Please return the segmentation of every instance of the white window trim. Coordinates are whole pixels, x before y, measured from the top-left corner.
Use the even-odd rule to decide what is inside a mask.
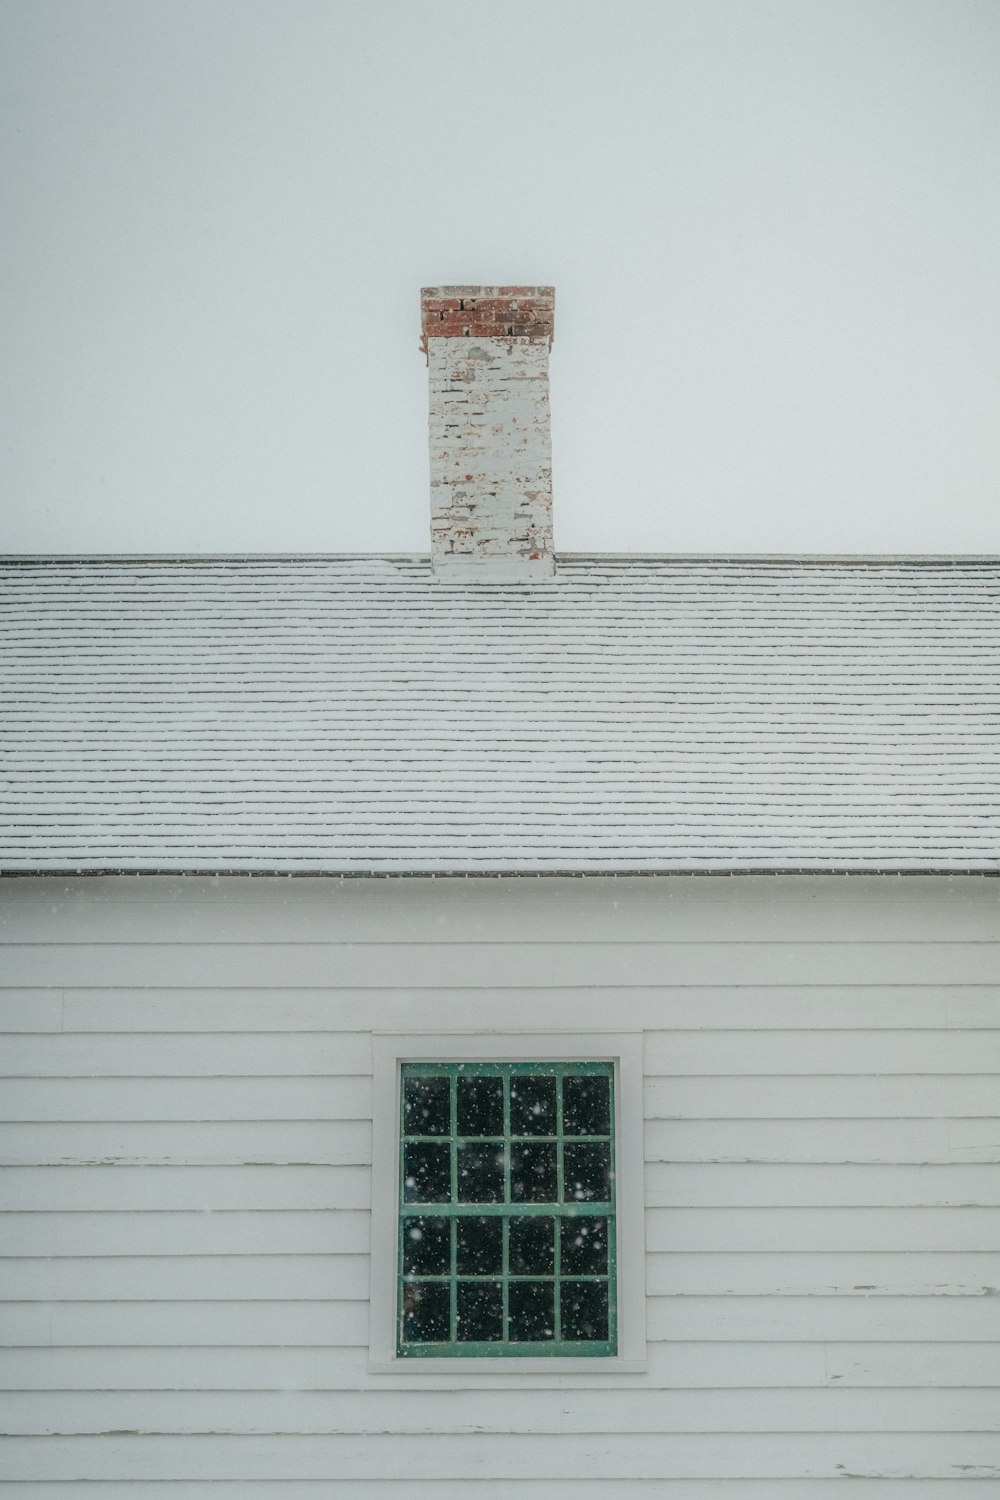
[[[575,1377],[642,1372],[646,1369],[644,1204],[641,1032],[600,1032],[488,1034],[472,1032],[373,1034],[373,1143],[371,1243],[370,1344],[369,1369],[375,1373],[405,1374],[409,1378],[452,1376],[462,1388],[488,1381],[491,1386],[512,1376],[544,1376]],[[502,1359],[400,1358],[396,1351],[397,1243],[401,1063],[466,1061],[613,1061],[615,1068],[615,1133],[618,1240],[617,1281],[619,1352],[613,1356],[553,1358],[515,1357]]]

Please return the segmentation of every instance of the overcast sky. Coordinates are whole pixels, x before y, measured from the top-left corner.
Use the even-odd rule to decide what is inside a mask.
[[[1000,3],[979,0],[1,0],[3,208],[0,549],[19,552],[427,551],[426,368],[417,348],[422,283],[553,282],[558,294],[552,362],[555,522],[559,550],[683,552],[1000,552]]]

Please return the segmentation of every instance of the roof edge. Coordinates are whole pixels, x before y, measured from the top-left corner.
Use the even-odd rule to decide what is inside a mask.
[[[989,865],[935,865],[907,867],[888,865],[868,865],[708,866],[703,868],[687,866],[592,868],[567,867],[533,870],[483,868],[467,870],[375,869],[338,870],[320,867],[311,868],[179,866],[119,867],[89,867],[85,865],[33,869],[0,867],[1,879],[164,877],[194,877],[283,879],[390,880],[425,879],[429,880],[578,878],[583,879],[689,877],[730,878],[740,876],[877,876],[888,877],[937,876],[1000,877],[1000,863]]]
[[[831,565],[876,566],[902,564],[910,566],[1000,566],[1000,553],[963,554],[849,553],[741,553],[737,552],[673,553],[630,552],[562,552],[557,553],[557,562],[588,562],[737,563],[799,566],[804,565]],[[240,564],[264,562],[348,562],[371,561],[423,563],[430,567],[429,553],[392,552],[247,552],[228,553],[0,553],[0,564],[8,566],[99,564]]]

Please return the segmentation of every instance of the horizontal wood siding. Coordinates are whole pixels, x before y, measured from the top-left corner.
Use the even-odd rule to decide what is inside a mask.
[[[0,1094],[3,1296],[0,1318],[0,1427],[5,1433],[3,1500],[70,1500],[82,1487],[125,1500],[431,1500],[598,1500],[826,1500],[956,1500],[970,1479],[986,1494],[1000,1479],[1000,1409],[995,1342],[1000,1338],[1000,883],[981,879],[748,878],[509,882],[192,880],[18,881],[1,884],[0,1021],[5,1027]],[[643,1033],[649,1366],[645,1373],[458,1377],[368,1372],[372,1031],[642,1029]]]
[[[878,1500],[890,1495],[892,1500],[971,1500],[964,1480],[897,1479],[887,1491],[886,1480],[851,1475],[846,1486],[842,1479],[635,1480],[617,1482],[614,1494],[626,1494],[630,1500],[708,1500],[723,1493],[730,1500]],[[395,1481],[346,1479],[332,1480],[274,1481],[221,1479],[177,1482],[123,1480],[101,1481],[101,1496],[117,1500],[376,1500],[401,1492]],[[609,1487],[607,1479],[486,1480],[477,1475],[475,1491],[495,1500],[608,1500]],[[85,1491],[78,1482],[41,1481],[33,1483],[12,1481],[4,1491],[4,1500],[76,1500]],[[441,1478],[425,1481],[409,1479],[405,1482],[405,1500],[469,1500],[470,1480]],[[988,1481],[978,1489],[988,1495]],[[973,1489],[972,1500],[981,1500]]]
[[[842,1479],[634,1480],[618,1481],[614,1493],[628,1494],[629,1500],[706,1500],[723,1493],[727,1500],[846,1500],[883,1500],[887,1493],[895,1500],[971,1500],[965,1481],[897,1479],[887,1491],[886,1480],[851,1475],[846,1486]],[[221,1479],[177,1482],[122,1480],[101,1481],[101,1496],[117,1500],[375,1500],[401,1492],[395,1481],[346,1479],[332,1480],[274,1481]],[[486,1480],[477,1476],[475,1493],[487,1495],[490,1500],[608,1500],[609,1488],[607,1479]],[[12,1482],[4,1489],[4,1500],[76,1500],[85,1490],[75,1481]],[[469,1500],[470,1480],[442,1478],[425,1481],[409,1479],[405,1482],[405,1500]],[[978,1489],[988,1495],[988,1481]],[[973,1489],[972,1500],[981,1500]]]

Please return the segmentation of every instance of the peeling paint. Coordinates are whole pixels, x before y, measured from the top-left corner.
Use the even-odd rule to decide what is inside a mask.
[[[446,288],[425,288],[422,297],[423,346],[428,357],[430,396],[430,460],[432,560],[435,574],[484,582],[529,580],[554,573],[548,371],[554,299],[551,288]]]

